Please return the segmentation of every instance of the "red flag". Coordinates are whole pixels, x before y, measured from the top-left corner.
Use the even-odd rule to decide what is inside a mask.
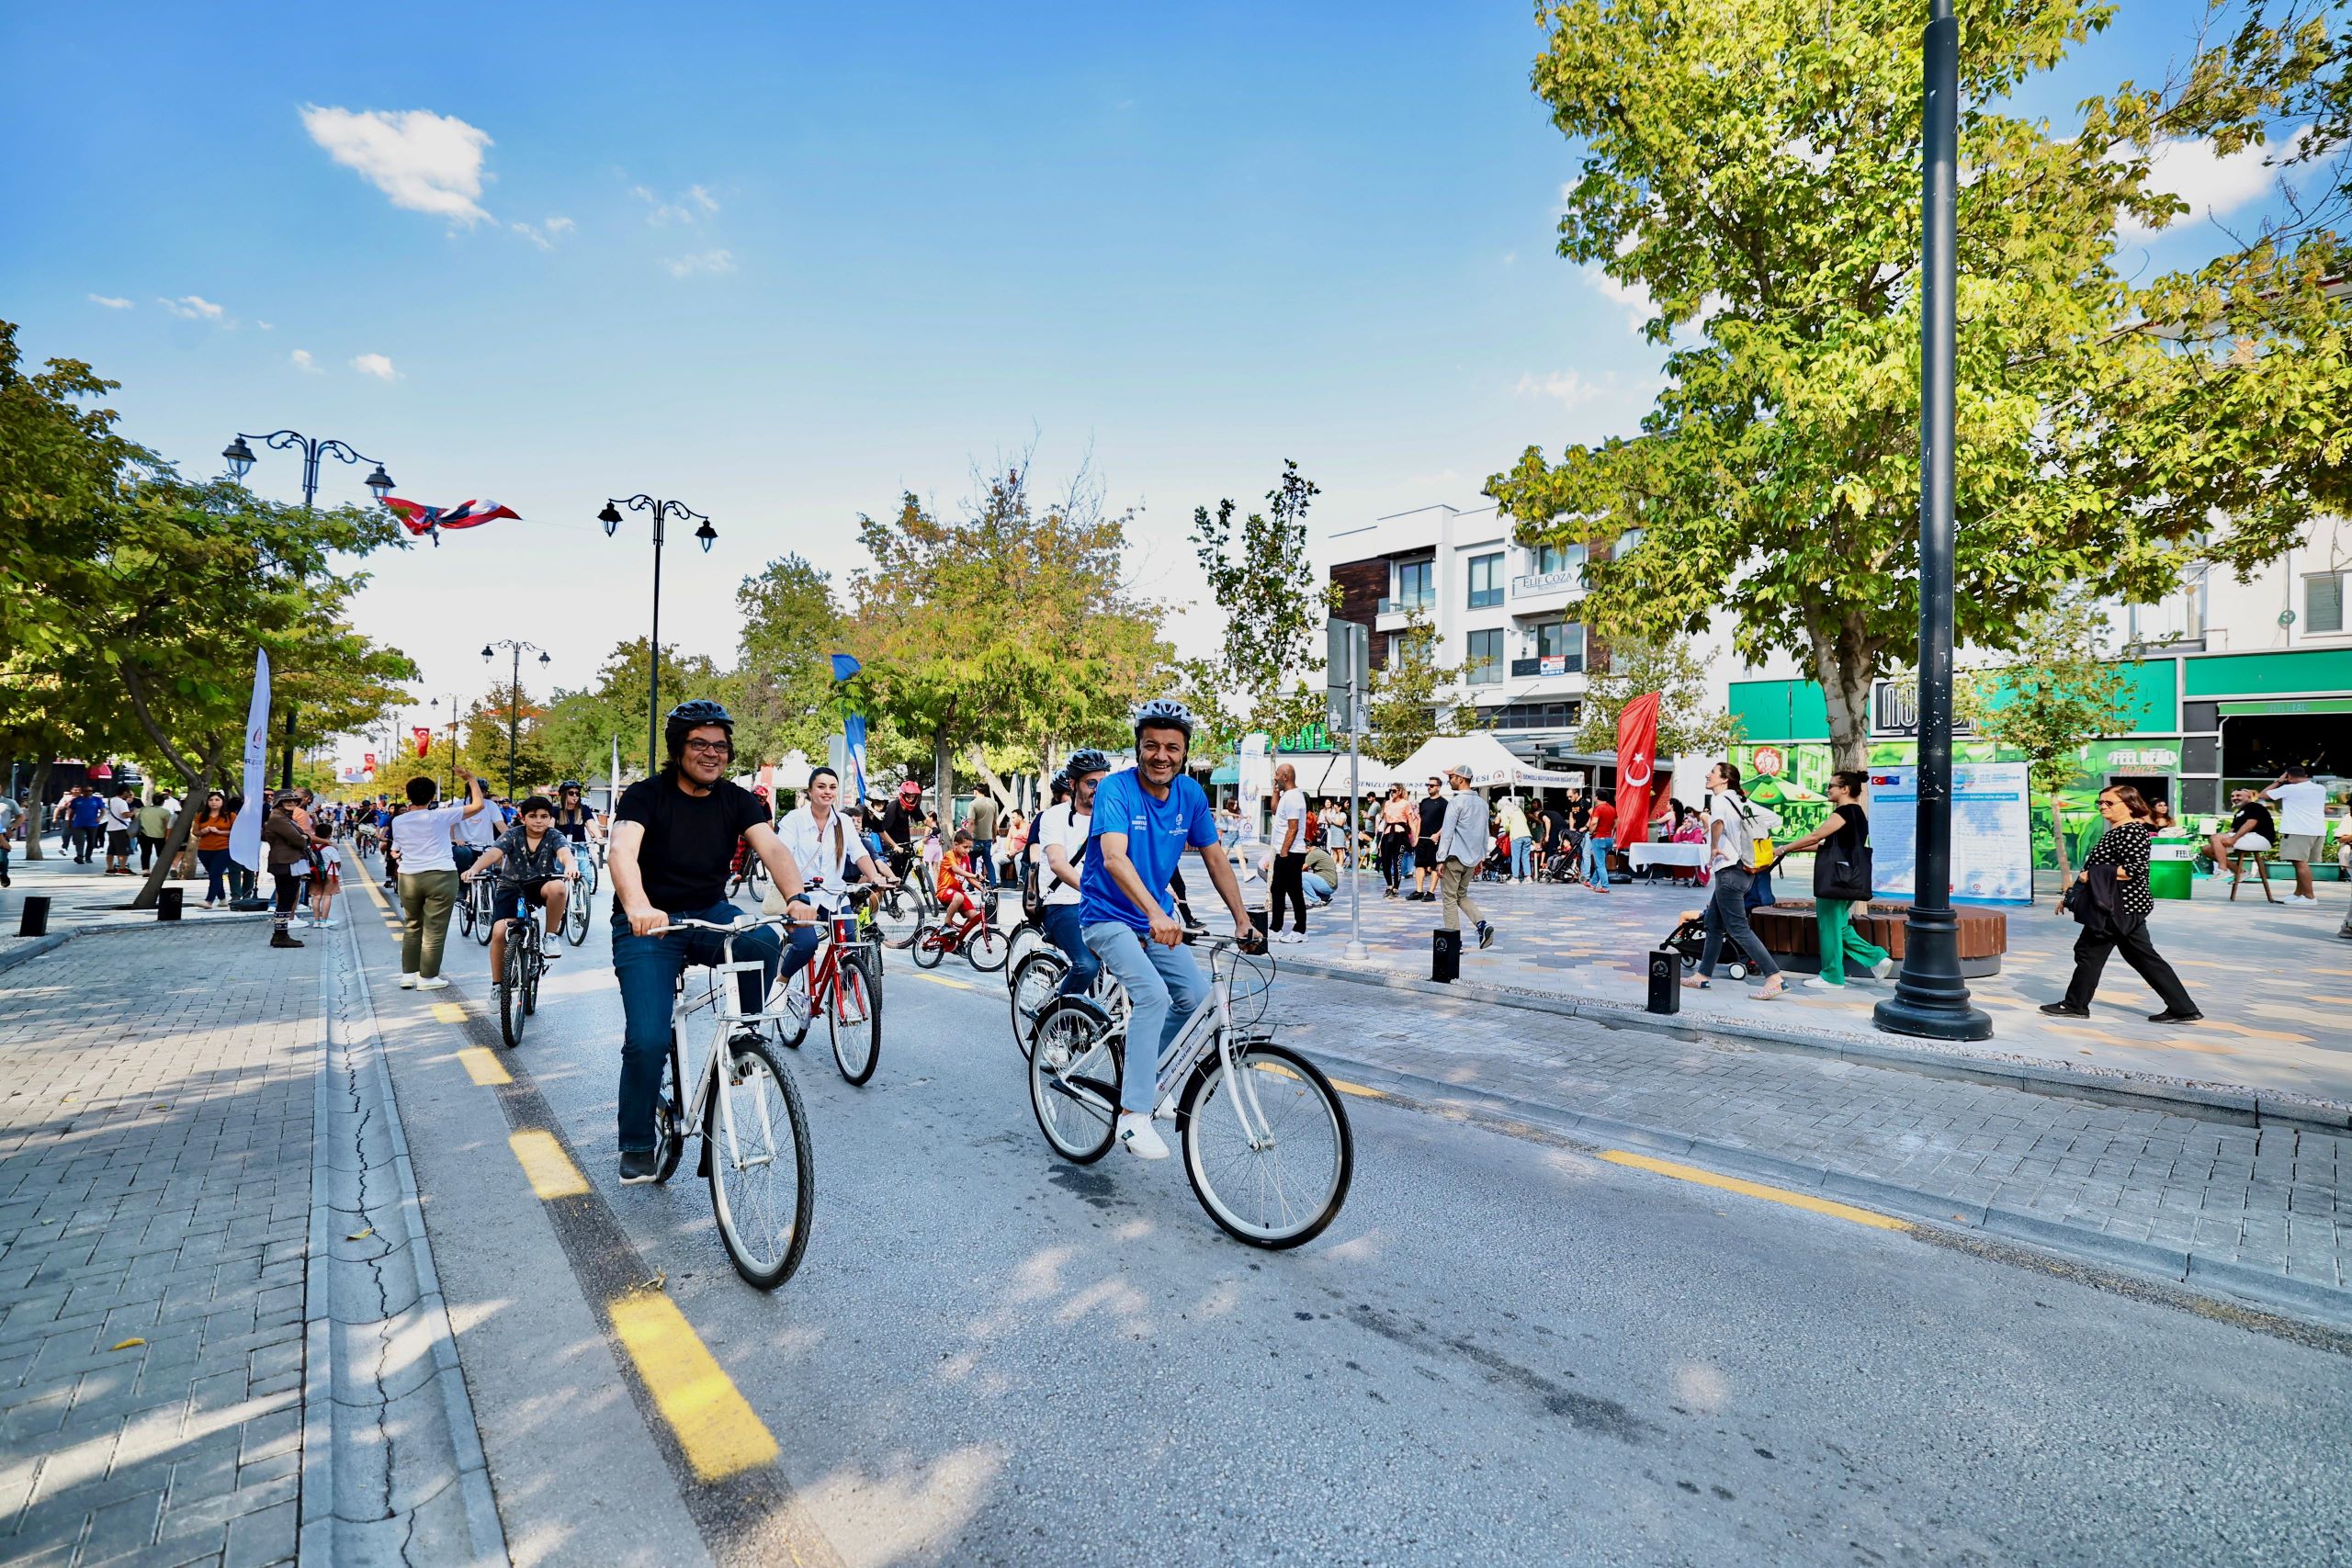
[[[401,516],[412,535],[430,536],[437,547],[441,530],[474,527],[502,518],[522,520],[518,513],[496,502],[470,499],[454,507],[433,507],[389,495],[382,503]]]
[[[363,756],[363,767],[366,772],[371,774],[377,771],[378,765],[377,754],[372,751],[364,751]]]
[[[412,731],[417,758],[423,759],[428,754],[432,738],[432,730],[427,727],[413,727]]]
[[[1655,767],[1658,709],[1662,693],[1638,694],[1620,711],[1615,751],[1619,773],[1616,818],[1621,843],[1636,841],[1634,831],[1647,825],[1656,782]]]

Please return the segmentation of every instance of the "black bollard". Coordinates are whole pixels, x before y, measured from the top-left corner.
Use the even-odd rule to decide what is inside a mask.
[[[156,915],[159,921],[177,921],[182,919],[184,889],[177,886],[166,886],[159,890]]]
[[[39,937],[47,933],[51,899],[48,895],[27,895],[23,900],[18,934],[24,937]]]
[[[1647,1011],[1654,1014],[1673,1014],[1679,1012],[1681,973],[1680,953],[1670,948],[1659,948],[1649,953],[1647,963]]]
[[[1432,930],[1432,982],[1452,983],[1458,980],[1464,934],[1460,931]]]

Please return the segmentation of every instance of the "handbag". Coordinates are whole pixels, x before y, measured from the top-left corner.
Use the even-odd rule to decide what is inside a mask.
[[[1768,834],[1759,837],[1754,832],[1753,817],[1744,798],[1737,808],[1744,828],[1750,833],[1749,853],[1744,868],[1758,874],[1769,872],[1775,862],[1776,851]]]
[[[1814,871],[1814,894],[1815,898],[1866,902],[1872,897],[1873,864],[1871,849],[1866,843],[1854,851],[1826,845],[1816,852]]]

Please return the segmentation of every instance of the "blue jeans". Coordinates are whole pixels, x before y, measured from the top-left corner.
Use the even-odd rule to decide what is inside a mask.
[[[1590,834],[1586,840],[1584,849],[1583,874],[1588,884],[1604,886],[1608,886],[1607,857],[1613,845],[1612,838]]]
[[[1047,904],[1041,908],[1040,922],[1046,937],[1069,959],[1069,965],[1057,989],[1057,995],[1083,995],[1090,989],[1102,964],[1083,941],[1078,904]]]
[[[206,898],[208,903],[229,897],[226,883],[231,865],[228,850],[199,850],[198,853],[199,862],[208,877]]]
[[[1121,1094],[1122,1109],[1148,1116],[1155,1106],[1159,1059],[1206,996],[1206,987],[1189,950],[1181,944],[1171,949],[1150,942],[1125,923],[1107,919],[1084,926],[1083,934],[1086,945],[1125,989],[1130,1005]],[[1153,1050],[1140,1048],[1145,1042],[1157,1042]]]
[[[677,980],[688,964],[717,964],[723,959],[723,939],[716,933],[695,931],[641,937],[630,932],[627,918],[616,904],[612,923],[613,964],[624,1007],[625,1027],[618,1095],[618,1147],[625,1152],[650,1153],[654,1146],[653,1110],[660,1089],[662,1063],[670,1046],[670,1018]],[[761,976],[739,975],[739,998],[745,1012],[758,1012],[780,969],[787,976],[808,962],[819,942],[815,927],[795,929],[788,955],[775,928],[763,926],[734,937],[738,961],[758,958],[763,965]],[[723,901],[706,909],[672,911],[673,918],[729,922],[743,918],[743,909]]]
[[[1532,845],[1530,840],[1524,836],[1515,835],[1511,841],[1511,874],[1515,879],[1524,879],[1530,874]]]

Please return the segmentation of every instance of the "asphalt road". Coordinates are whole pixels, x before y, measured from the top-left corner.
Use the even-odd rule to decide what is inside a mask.
[[[1000,981],[950,962],[932,979],[891,954],[880,1071],[861,1089],[838,1078],[820,1026],[794,1062],[810,1111],[820,1179],[812,1241],[801,1271],[770,1297],[745,1289],[728,1266],[690,1163],[667,1189],[618,1187],[612,1131],[619,1010],[599,929],[557,967],[507,1092],[478,1088],[452,1066],[458,1027],[494,1043],[478,948],[455,953],[469,1024],[426,1026],[372,914],[360,926],[435,1241],[514,1551],[519,1562],[836,1561],[848,1563],[1362,1562],[2316,1564],[2352,1561],[2351,1363],[2338,1343],[2270,1336],[2060,1269],[2018,1263],[1607,1163],[1589,1152],[1375,1100],[1351,1099],[1357,1170],[1346,1212],[1308,1247],[1267,1255],[1229,1241],[1197,1205],[1178,1162],[1063,1165],[1033,1123]],[[620,1388],[597,1303],[635,1269],[654,1273],[782,1450],[774,1467],[713,1487],[693,1481],[643,1392]],[[554,1226],[514,1172],[507,1119],[543,1106],[596,1190]],[[1286,1001],[1309,1007],[1317,982],[1283,978]]]

